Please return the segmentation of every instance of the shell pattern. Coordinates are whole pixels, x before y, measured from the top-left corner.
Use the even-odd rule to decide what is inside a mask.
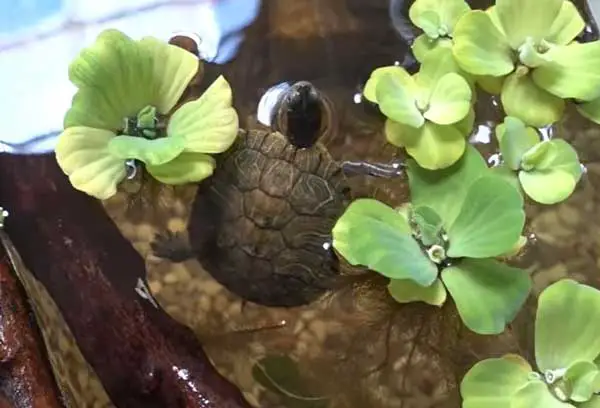
[[[349,203],[349,188],[341,168],[322,145],[316,144],[309,148],[299,148],[290,143],[281,133],[267,130],[240,130],[238,140],[219,160],[218,166],[212,177],[201,183],[193,206],[188,229],[191,246],[199,260],[211,275],[232,292],[249,301],[268,306],[280,306],[291,307],[309,303],[329,289],[339,273],[338,260],[329,247],[331,230]]]

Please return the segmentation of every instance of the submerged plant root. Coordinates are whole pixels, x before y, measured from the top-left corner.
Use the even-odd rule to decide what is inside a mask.
[[[58,167],[54,155],[34,156],[0,155],[0,202],[11,214],[4,227],[25,264],[44,285],[59,307],[83,354],[98,375],[115,406],[132,408],[207,407],[231,408],[250,407],[239,390],[215,370],[191,330],[175,322],[153,302],[140,297],[135,289],[140,281],[145,283],[146,270],[143,260],[128,241],[124,238],[97,200],[73,189],[67,178]]]
[[[0,246],[0,399],[0,407],[28,407],[61,408],[65,407],[58,387],[53,377],[45,346],[35,318],[31,318],[32,313],[25,293],[3,247]]]

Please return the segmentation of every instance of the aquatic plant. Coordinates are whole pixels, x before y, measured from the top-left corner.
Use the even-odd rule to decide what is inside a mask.
[[[459,74],[451,50],[442,46],[427,54],[418,73],[411,76],[404,68],[397,66],[386,66],[374,70],[366,84],[363,92],[366,99],[377,104],[381,112],[388,118],[385,128],[387,140],[398,147],[404,147],[407,153],[415,159],[420,166],[429,169],[438,169],[448,167],[454,163],[463,155],[466,144],[466,137],[472,129],[474,118],[474,112],[472,107],[473,93],[466,79]]]
[[[549,140],[542,141],[536,129],[527,126],[517,118],[506,117],[503,124],[496,126],[496,136],[499,142],[500,149],[504,163],[498,170],[509,170],[511,176],[516,172],[521,186],[525,193],[534,200],[543,204],[555,204],[568,198],[573,192],[583,173],[576,150],[563,139],[556,138]]]
[[[539,127],[551,124],[559,120],[564,112],[565,98],[585,102],[594,100],[600,96],[600,60],[600,42],[579,43],[573,39],[584,29],[585,23],[573,3],[568,0],[546,0],[541,8],[538,0],[497,0],[495,5],[485,11],[473,10],[466,13],[457,22],[453,32],[453,52],[460,67],[472,75],[495,77],[503,81],[500,93],[503,108],[508,115],[519,118],[528,125]],[[600,119],[589,106],[584,105],[581,109]]]
[[[409,9],[409,17],[412,23],[424,32],[415,39],[411,47],[413,53],[418,62],[422,62],[427,54],[432,50],[442,47],[452,48],[452,35],[457,21],[466,13],[471,10],[468,4],[463,0],[416,0]]]
[[[569,279],[563,279],[549,286],[540,294],[535,323],[535,370],[523,357],[516,355],[508,355],[498,358],[486,359],[475,364],[467,373],[461,383],[460,390],[463,400],[463,408],[487,408],[491,406],[499,408],[525,407],[532,408],[600,408],[600,369],[597,364],[600,352],[600,291],[594,288]]]
[[[351,265],[363,265],[390,279],[388,291],[399,303],[421,301],[438,306],[444,305],[449,291],[465,325],[475,332],[482,334],[496,334],[503,331],[506,324],[512,320],[529,294],[531,283],[528,274],[524,271],[507,265],[494,259],[511,252],[523,245],[522,232],[525,220],[523,199],[517,187],[491,171],[482,157],[473,146],[468,146],[462,158],[452,166],[443,170],[432,171],[421,168],[413,159],[407,163],[412,203],[398,209],[394,209],[374,199],[359,199],[352,202],[333,229],[333,246]]]
[[[126,161],[131,160],[140,161],[154,178],[164,183],[175,184],[199,181],[211,175],[216,164],[211,155],[225,151],[234,142],[238,129],[238,117],[232,106],[232,91],[227,81],[222,77],[217,78],[199,99],[184,104],[171,113],[190,81],[197,72],[199,60],[189,52],[151,37],[147,37],[137,41],[116,30],[110,29],[102,32],[91,46],[80,53],[69,66],[69,79],[79,88],[64,119],[64,129],[56,147],[56,158],[61,168],[75,188],[100,199],[106,199],[115,194],[117,186],[126,176]],[[170,116],[165,130],[156,125],[157,114]],[[132,116],[134,125],[130,125]]]

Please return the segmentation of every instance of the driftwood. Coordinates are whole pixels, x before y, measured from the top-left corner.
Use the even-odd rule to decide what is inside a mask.
[[[54,380],[45,345],[40,331],[24,290],[4,248],[0,245],[0,408],[64,408],[62,397],[58,387]]]
[[[121,234],[98,201],[74,189],[58,166],[54,154],[34,156],[20,156],[0,154],[0,204],[11,213],[4,227],[27,267],[45,286],[63,314],[84,356],[97,373],[114,404],[122,408],[167,408],[171,407],[224,408],[249,407],[239,390],[216,371],[191,330],[174,321],[159,307],[151,296],[140,296],[140,289],[146,286],[144,261],[130,243]],[[15,405],[21,407],[40,407],[44,405]],[[0,396],[0,408],[6,405]]]

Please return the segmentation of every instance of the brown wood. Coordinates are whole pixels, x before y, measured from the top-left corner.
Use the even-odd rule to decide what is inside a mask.
[[[73,188],[58,166],[54,155],[20,156],[0,154],[0,204],[10,212],[5,228],[25,264],[45,286],[63,314],[83,354],[97,373],[114,404],[122,408],[168,408],[172,407],[227,408],[250,407],[239,390],[216,371],[191,330],[174,321],[152,301],[143,298],[134,290],[140,280],[145,283],[146,270],[143,260],[105,212],[99,201]]]
[[[21,284],[4,248],[0,244],[0,408],[64,408],[62,396],[54,379],[43,339],[24,289]]]

